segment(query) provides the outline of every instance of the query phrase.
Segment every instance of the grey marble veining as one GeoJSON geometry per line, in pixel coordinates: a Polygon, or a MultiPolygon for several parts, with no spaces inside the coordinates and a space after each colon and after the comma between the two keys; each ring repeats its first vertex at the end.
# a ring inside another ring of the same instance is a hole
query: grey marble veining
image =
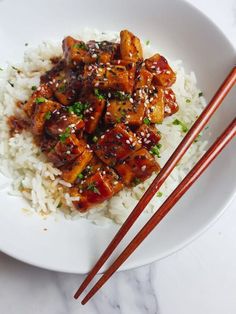
{"type": "Polygon", "coordinates": [[[69,274],[63,274],[35,268],[17,261],[1,253],[0,256],[0,313],[3,314],[1,310],[1,304],[5,303],[3,308],[8,309],[9,313],[26,314],[30,313],[37,314],[73,314],[77,313],[102,314],[106,313],[123,314],[131,313],[140,314],[159,314],[157,297],[152,285],[152,275],[151,266],[146,266],[134,270],[117,273],[87,305],[83,306],[77,301],[73,300],[73,294],[78,286],[82,281],[84,276],[69,274]]]}

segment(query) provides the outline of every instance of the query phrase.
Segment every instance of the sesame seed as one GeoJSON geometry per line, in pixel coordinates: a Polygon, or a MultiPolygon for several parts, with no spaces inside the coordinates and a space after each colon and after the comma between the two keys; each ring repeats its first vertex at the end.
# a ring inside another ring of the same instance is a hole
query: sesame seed
{"type": "Polygon", "coordinates": [[[144,172],[146,169],[146,165],[143,165],[141,168],[142,171],[144,172]]]}

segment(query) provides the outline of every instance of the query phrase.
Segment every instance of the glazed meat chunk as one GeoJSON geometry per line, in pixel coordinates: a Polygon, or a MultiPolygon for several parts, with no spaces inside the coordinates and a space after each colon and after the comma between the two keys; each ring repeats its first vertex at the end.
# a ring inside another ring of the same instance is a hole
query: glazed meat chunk
{"type": "Polygon", "coordinates": [[[155,145],[160,141],[161,137],[160,133],[158,131],[155,126],[151,126],[151,125],[142,124],[137,130],[136,132],[137,136],[141,139],[142,145],[149,150],[151,147],[155,145]]]}
{"type": "Polygon", "coordinates": [[[142,47],[140,41],[138,37],[137,37],[132,33],[127,30],[124,30],[120,32],[120,44],[121,58],[125,60],[131,60],[136,62],[138,61],[142,61],[143,57],[142,47]]]}

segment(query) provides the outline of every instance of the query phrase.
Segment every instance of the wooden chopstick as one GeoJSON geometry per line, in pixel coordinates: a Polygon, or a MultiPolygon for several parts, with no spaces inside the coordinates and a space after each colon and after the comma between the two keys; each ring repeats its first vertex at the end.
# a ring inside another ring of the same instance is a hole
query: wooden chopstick
{"type": "Polygon", "coordinates": [[[99,290],[112,275],[127,259],[143,241],[152,231],[157,225],[167,214],[183,195],[199,177],[202,173],[217,156],[227,144],[236,134],[236,117],[232,122],[204,155],[178,186],[171,194],[163,204],[153,216],[149,220],[133,239],[130,243],[113,263],[81,302],[83,304],[87,303],[90,298],[99,290]]]}
{"type": "Polygon", "coordinates": [[[235,65],[217,91],[212,99],[203,111],[174,152],[159,173],[128,217],[115,236],[103,253],[95,265],[85,279],[75,294],[73,298],[77,299],[88,285],[104,264],[127,233],[137,219],[145,208],[151,199],[161,186],[179,161],[198,135],[207,123],[210,118],[220,105],[233,86],[236,82],[236,67],[235,65]]]}

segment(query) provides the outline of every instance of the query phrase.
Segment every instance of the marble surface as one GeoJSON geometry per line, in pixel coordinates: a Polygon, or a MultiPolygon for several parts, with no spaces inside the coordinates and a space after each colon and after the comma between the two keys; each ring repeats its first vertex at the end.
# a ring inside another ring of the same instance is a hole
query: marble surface
{"type": "MultiPolygon", "coordinates": [[[[0,314],[72,314],[76,313],[103,314],[117,313],[124,314],[134,313],[139,314],[212,314],[236,314],[236,230],[235,226],[236,216],[236,198],[224,214],[213,227],[193,243],[181,251],[171,256],[153,264],[133,270],[117,273],[94,298],[88,305],[82,306],[72,298],[74,292],[85,276],[71,275],[52,272],[35,268],[17,261],[5,255],[0,252],[0,314]]],[[[191,0],[190,2],[196,6],[218,24],[236,47],[236,0],[191,0]]]]}

